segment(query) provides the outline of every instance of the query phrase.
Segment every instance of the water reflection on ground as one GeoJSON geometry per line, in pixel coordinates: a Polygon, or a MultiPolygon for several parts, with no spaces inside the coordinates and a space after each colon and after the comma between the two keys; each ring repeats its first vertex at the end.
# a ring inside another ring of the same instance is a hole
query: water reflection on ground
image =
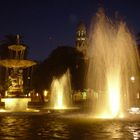
{"type": "Polygon", "coordinates": [[[56,113],[41,113],[43,114],[35,113],[10,113],[6,114],[0,114],[0,139],[3,140],[21,140],[28,139],[33,140],[31,139],[37,140],[35,139],[60,140],[94,140],[110,140],[114,139],[123,140],[136,140],[140,139],[140,121],[129,120],[97,120],[89,118],[80,117],[80,115],[73,115],[73,117],[68,117],[69,115],[68,114],[56,113]]]}

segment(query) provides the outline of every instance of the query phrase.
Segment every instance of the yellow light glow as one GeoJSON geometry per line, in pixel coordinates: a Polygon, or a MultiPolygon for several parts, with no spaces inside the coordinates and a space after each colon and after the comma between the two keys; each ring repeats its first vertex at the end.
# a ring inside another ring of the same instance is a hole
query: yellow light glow
{"type": "Polygon", "coordinates": [[[121,109],[121,99],[120,95],[121,96],[120,94],[121,90],[120,92],[121,88],[121,82],[119,74],[119,68],[117,71],[117,69],[115,70],[113,71],[108,74],[108,82],[107,80],[108,85],[108,89],[107,93],[108,92],[109,108],[109,113],[112,118],[118,117],[122,114],[121,109]],[[114,71],[115,71],[115,75],[114,72],[114,71]]]}
{"type": "Polygon", "coordinates": [[[116,91],[114,87],[114,90],[112,87],[109,92],[109,96],[110,106],[112,116],[115,117],[118,115],[120,107],[120,98],[118,92],[117,94],[117,89],[116,91]]]}
{"type": "Polygon", "coordinates": [[[102,113],[100,114],[95,116],[94,118],[103,119],[107,119],[120,118],[124,118],[124,114],[122,113],[117,116],[117,117],[112,115],[108,113],[102,113]]]}
{"type": "Polygon", "coordinates": [[[133,76],[130,77],[131,81],[135,81],[135,77],[133,76]]]}
{"type": "Polygon", "coordinates": [[[1,101],[5,103],[5,110],[14,111],[23,111],[27,109],[27,105],[30,100],[31,102],[31,99],[29,98],[2,98],[1,101]]]}
{"type": "Polygon", "coordinates": [[[51,98],[50,96],[51,107],[53,107],[55,109],[68,109],[68,105],[69,105],[71,98],[70,100],[71,87],[70,82],[70,78],[69,71],[67,71],[63,76],[58,79],[59,78],[55,78],[52,82],[51,87],[51,98]]]}
{"type": "Polygon", "coordinates": [[[6,90],[5,92],[5,96],[9,95],[8,94],[6,90]]]}
{"type": "Polygon", "coordinates": [[[6,112],[6,110],[4,109],[0,109],[0,112],[6,112]]]}
{"type": "Polygon", "coordinates": [[[108,115],[110,114],[103,113],[102,114],[96,115],[95,118],[104,119],[112,119],[112,116],[108,115]]]}
{"type": "Polygon", "coordinates": [[[60,91],[62,90],[58,91],[57,97],[56,98],[56,102],[54,108],[57,109],[65,109],[66,108],[63,103],[63,93],[60,91]]]}
{"type": "Polygon", "coordinates": [[[105,98],[107,99],[105,99],[107,103],[106,102],[106,107],[103,109],[101,113],[96,116],[96,118],[103,118],[107,119],[118,118],[123,118],[124,116],[121,110],[121,97],[120,92],[121,88],[120,84],[121,86],[121,81],[119,75],[119,71],[116,70],[115,72],[115,70],[113,71],[109,71],[107,78],[107,92],[106,92],[107,94],[105,98]],[[117,74],[115,76],[114,72],[117,74]]]}
{"type": "Polygon", "coordinates": [[[40,110],[28,108],[25,110],[28,112],[40,112],[40,110]]]}
{"type": "Polygon", "coordinates": [[[55,107],[53,108],[58,109],[59,109],[63,108],[63,103],[62,105],[63,101],[62,102],[63,98],[62,95],[58,95],[57,97],[57,101],[55,107]]]}
{"type": "Polygon", "coordinates": [[[44,90],[44,96],[46,97],[48,95],[48,91],[46,90],[44,90]]]}

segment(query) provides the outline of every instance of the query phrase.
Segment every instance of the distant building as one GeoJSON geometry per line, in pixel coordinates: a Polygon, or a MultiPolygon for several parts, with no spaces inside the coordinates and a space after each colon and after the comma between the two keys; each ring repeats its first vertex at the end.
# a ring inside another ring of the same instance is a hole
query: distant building
{"type": "Polygon", "coordinates": [[[80,22],[77,27],[76,34],[76,39],[75,44],[76,48],[80,53],[81,51],[86,58],[87,55],[87,46],[88,48],[87,39],[87,35],[86,28],[83,22],[80,22]]]}
{"type": "Polygon", "coordinates": [[[79,82],[80,80],[79,84],[83,86],[80,87],[85,88],[86,88],[86,82],[85,82],[86,80],[88,68],[89,62],[87,50],[88,50],[88,39],[87,35],[86,28],[85,24],[83,22],[79,22],[78,27],[77,25],[76,33],[75,44],[76,50],[77,50],[83,54],[83,56],[81,58],[82,61],[76,65],[77,70],[77,74],[79,77],[79,82]]]}

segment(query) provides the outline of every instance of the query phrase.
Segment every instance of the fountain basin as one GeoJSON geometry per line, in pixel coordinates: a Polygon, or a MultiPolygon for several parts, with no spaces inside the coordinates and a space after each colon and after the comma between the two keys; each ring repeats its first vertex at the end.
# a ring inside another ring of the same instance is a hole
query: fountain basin
{"type": "Polygon", "coordinates": [[[29,60],[25,60],[11,59],[3,59],[5,60],[0,60],[0,65],[4,67],[11,68],[26,68],[30,67],[37,64],[36,63],[36,62],[29,60]]]}
{"type": "Polygon", "coordinates": [[[18,98],[14,97],[16,98],[1,98],[1,102],[4,102],[5,106],[5,108],[4,106],[5,110],[9,111],[20,112],[26,111],[28,106],[28,102],[31,101],[31,98],[18,98]]]}
{"type": "Polygon", "coordinates": [[[44,109],[53,110],[76,110],[81,108],[78,107],[70,107],[58,108],[51,107],[47,107],[44,109]]]}

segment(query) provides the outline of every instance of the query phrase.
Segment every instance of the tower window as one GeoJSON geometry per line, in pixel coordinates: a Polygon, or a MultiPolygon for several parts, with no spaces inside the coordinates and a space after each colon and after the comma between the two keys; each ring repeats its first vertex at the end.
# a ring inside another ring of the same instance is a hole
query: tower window
{"type": "Polygon", "coordinates": [[[81,31],[81,36],[85,35],[84,34],[84,31],[81,31]]]}

